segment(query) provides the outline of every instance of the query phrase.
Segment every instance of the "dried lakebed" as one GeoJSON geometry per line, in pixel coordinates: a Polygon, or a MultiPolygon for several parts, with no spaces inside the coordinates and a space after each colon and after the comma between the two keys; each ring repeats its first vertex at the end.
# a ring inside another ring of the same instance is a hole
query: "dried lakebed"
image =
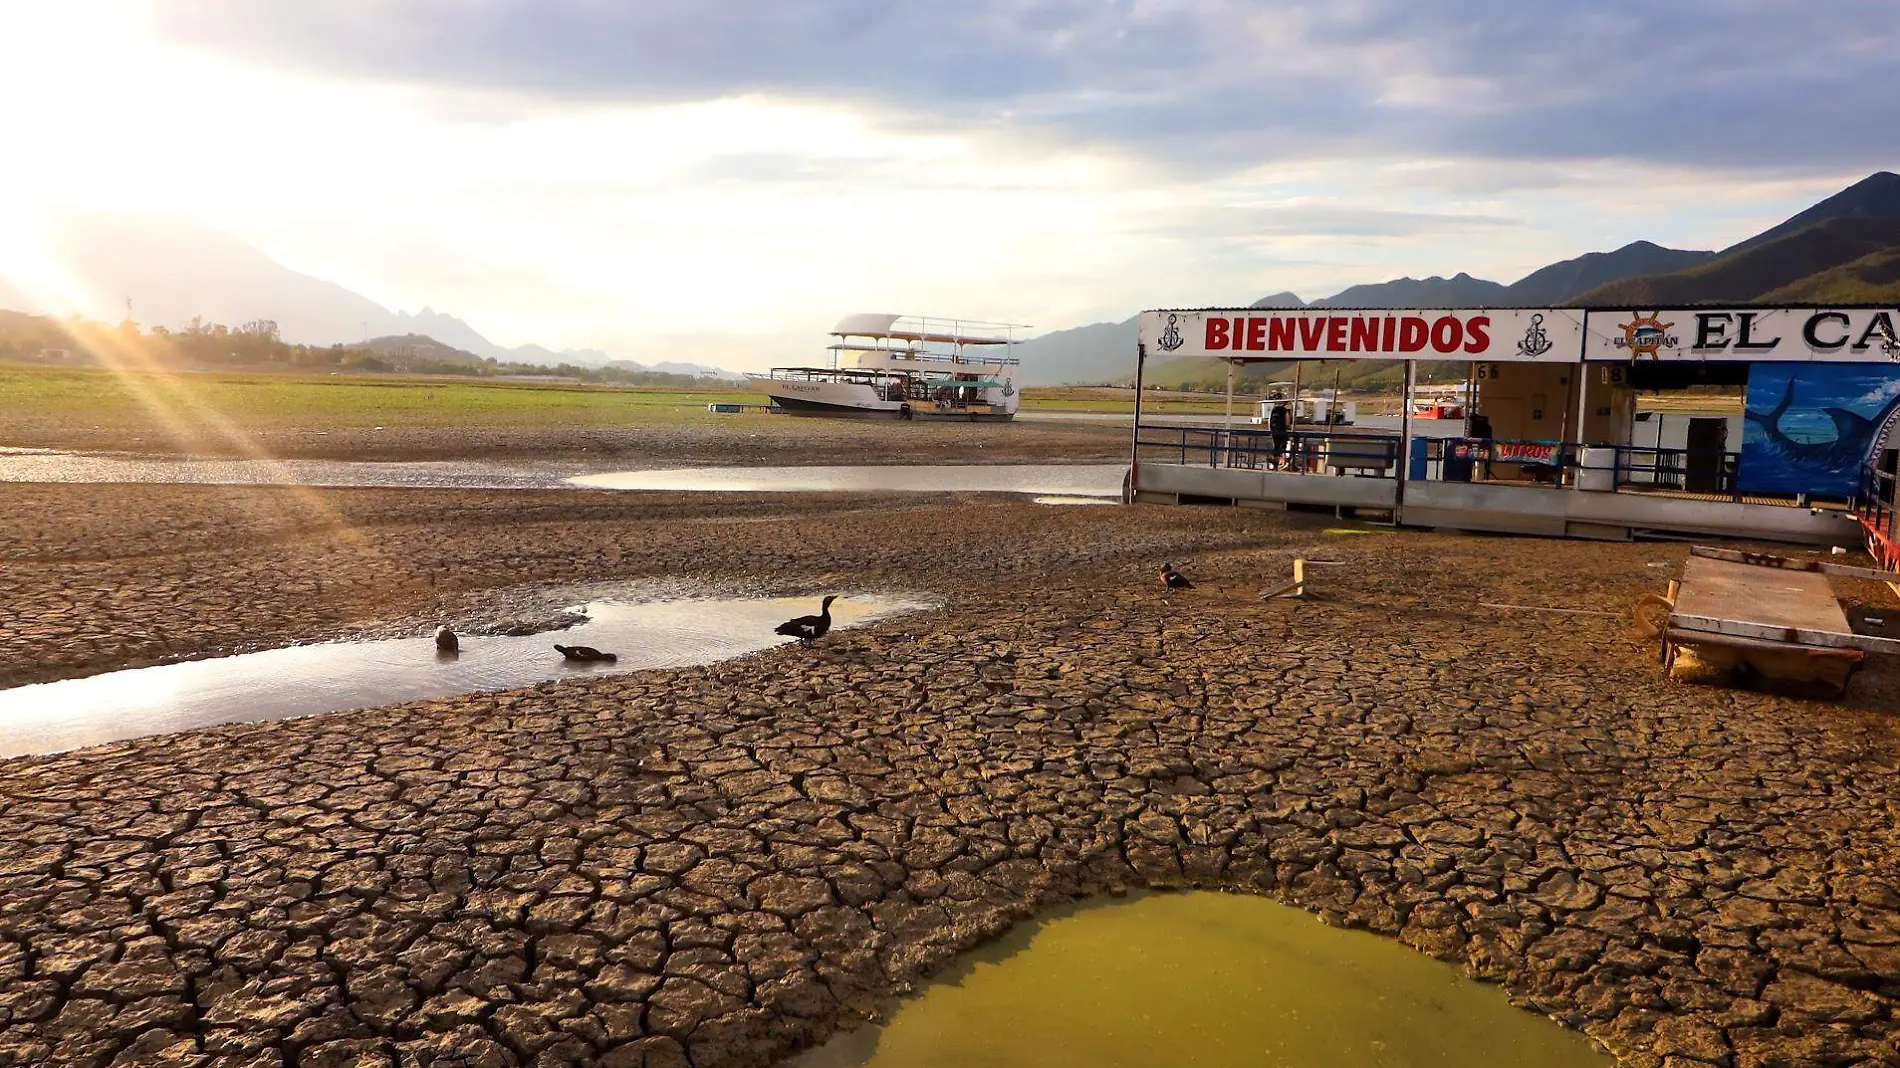
{"type": "MultiPolygon", "coordinates": [[[[440,653],[430,637],[328,642],[118,672],[0,690],[0,758],[41,754],[228,723],[256,722],[528,686],[558,678],[714,663],[788,642],[772,629],[785,619],[817,611],[813,598],[705,598],[638,603],[608,598],[572,607],[579,624],[553,633],[462,637],[457,653],[440,653]],[[617,654],[615,662],[569,663],[553,648],[555,643],[591,646],[617,654]]],[[[935,606],[923,597],[844,596],[831,605],[838,630],[935,606]]]]}
{"type": "Polygon", "coordinates": [[[857,502],[719,494],[492,493],[39,486],[0,493],[9,544],[0,582],[18,613],[3,648],[41,661],[64,644],[100,649],[144,606],[159,605],[175,655],[218,646],[231,626],[293,638],[317,621],[417,618],[467,592],[519,583],[736,576],[778,591],[919,583],[918,531],[954,531],[955,549],[929,559],[928,585],[955,594],[941,613],[845,630],[815,650],[788,648],[706,667],[565,679],[526,690],[202,731],[0,763],[0,1065],[635,1065],[754,1068],[831,1037],[1022,919],[1119,886],[1196,886],[1270,895],[1434,955],[1599,1041],[1631,1068],[1893,1065],[1900,976],[1900,752],[1891,666],[1871,663],[1840,705],[1663,683],[1653,653],[1604,616],[1554,623],[1481,609],[1481,601],[1619,610],[1662,583],[1651,562],[1682,560],[1682,548],[1419,534],[1342,538],[1300,518],[1230,509],[1048,508],[1006,498],[857,502]],[[1252,594],[1296,557],[1339,560],[1306,602],[1261,603],[1252,594]],[[1181,564],[1203,588],[1175,596],[1153,582],[1156,561],[1181,564]],[[284,511],[313,493],[347,523],[310,525],[284,511]],[[285,590],[285,574],[354,577],[350,589],[285,590]]]}

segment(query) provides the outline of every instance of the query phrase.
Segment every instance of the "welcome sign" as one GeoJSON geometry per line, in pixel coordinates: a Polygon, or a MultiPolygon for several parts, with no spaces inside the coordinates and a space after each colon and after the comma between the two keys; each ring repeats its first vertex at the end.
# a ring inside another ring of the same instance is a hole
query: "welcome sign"
{"type": "Polygon", "coordinates": [[[1454,309],[1414,310],[1316,309],[1212,309],[1208,310],[1143,312],[1139,322],[1140,339],[1150,358],[1207,357],[1244,361],[1328,358],[1576,362],[1582,344],[1583,316],[1580,311],[1560,309],[1454,309]]]}

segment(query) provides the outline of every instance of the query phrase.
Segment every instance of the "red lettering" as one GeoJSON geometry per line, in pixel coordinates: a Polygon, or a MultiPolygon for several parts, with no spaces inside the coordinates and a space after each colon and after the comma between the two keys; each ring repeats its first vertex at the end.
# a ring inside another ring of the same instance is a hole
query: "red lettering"
{"type": "Polygon", "coordinates": [[[1332,317],[1328,319],[1327,340],[1327,350],[1331,352],[1340,352],[1346,349],[1349,320],[1343,317],[1332,317]]]}
{"type": "Polygon", "coordinates": [[[1463,325],[1455,316],[1444,316],[1434,322],[1431,329],[1431,342],[1434,349],[1441,353],[1449,353],[1458,350],[1463,339],[1463,325]]]}
{"type": "Polygon", "coordinates": [[[1465,351],[1469,353],[1482,353],[1488,349],[1490,342],[1488,330],[1491,320],[1489,316],[1476,316],[1468,324],[1465,351]]]}
{"type": "Polygon", "coordinates": [[[1261,318],[1251,318],[1247,320],[1246,341],[1246,349],[1253,351],[1262,351],[1265,347],[1264,337],[1268,320],[1261,318]]]}
{"type": "Polygon", "coordinates": [[[1205,321],[1206,332],[1204,344],[1204,348],[1209,351],[1224,350],[1229,346],[1229,325],[1227,320],[1222,318],[1210,318],[1205,321]]]}
{"type": "Polygon", "coordinates": [[[1379,321],[1365,317],[1355,317],[1352,321],[1352,327],[1350,349],[1355,352],[1364,351],[1377,351],[1378,344],[1379,321]]]}
{"type": "Polygon", "coordinates": [[[1273,351],[1289,351],[1295,349],[1295,333],[1296,319],[1279,317],[1271,320],[1269,325],[1268,348],[1273,351]]]}
{"type": "Polygon", "coordinates": [[[1417,352],[1425,347],[1429,334],[1429,329],[1425,321],[1418,317],[1407,317],[1399,321],[1397,350],[1401,352],[1417,352]]]}
{"type": "Polygon", "coordinates": [[[1301,317],[1299,331],[1302,351],[1310,352],[1319,351],[1326,324],[1326,317],[1301,317]]]}
{"type": "Polygon", "coordinates": [[[1395,335],[1397,320],[1387,315],[1383,321],[1383,329],[1381,351],[1390,352],[1395,350],[1395,335]]]}

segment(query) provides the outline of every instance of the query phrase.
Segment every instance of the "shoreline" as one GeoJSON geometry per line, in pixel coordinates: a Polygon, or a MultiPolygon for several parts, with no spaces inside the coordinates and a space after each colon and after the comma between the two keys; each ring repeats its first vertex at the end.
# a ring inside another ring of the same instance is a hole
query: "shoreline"
{"type": "Polygon", "coordinates": [[[533,460],[569,463],[614,463],[631,467],[667,465],[934,462],[1054,462],[1126,459],[1128,445],[1126,429],[1089,423],[1020,421],[1002,423],[901,422],[742,415],[720,417],[718,422],[650,422],[595,426],[344,429],[321,431],[276,426],[223,432],[210,427],[77,427],[64,420],[40,424],[24,418],[6,429],[0,440],[6,447],[81,453],[121,453],[146,458],[242,459],[247,458],[359,461],[533,460]]]}

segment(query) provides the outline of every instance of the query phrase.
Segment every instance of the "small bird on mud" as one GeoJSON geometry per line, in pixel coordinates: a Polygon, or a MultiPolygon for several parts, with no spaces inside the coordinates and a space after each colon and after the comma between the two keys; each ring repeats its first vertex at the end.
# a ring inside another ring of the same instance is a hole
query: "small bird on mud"
{"type": "Polygon", "coordinates": [[[1183,574],[1175,569],[1171,563],[1163,563],[1160,573],[1160,577],[1163,584],[1170,589],[1192,589],[1196,586],[1183,574]]]}
{"type": "Polygon", "coordinates": [[[566,660],[573,662],[597,662],[612,663],[617,661],[617,654],[604,652],[588,646],[564,646],[557,643],[553,647],[561,653],[566,660]]]}
{"type": "Polygon", "coordinates": [[[830,607],[837,595],[828,595],[822,599],[821,614],[803,616],[789,620],[775,628],[775,633],[796,638],[803,644],[808,645],[828,632],[832,622],[830,607]]]}
{"type": "Polygon", "coordinates": [[[457,635],[445,625],[439,626],[434,633],[434,643],[439,652],[459,652],[459,641],[457,635]]]}

